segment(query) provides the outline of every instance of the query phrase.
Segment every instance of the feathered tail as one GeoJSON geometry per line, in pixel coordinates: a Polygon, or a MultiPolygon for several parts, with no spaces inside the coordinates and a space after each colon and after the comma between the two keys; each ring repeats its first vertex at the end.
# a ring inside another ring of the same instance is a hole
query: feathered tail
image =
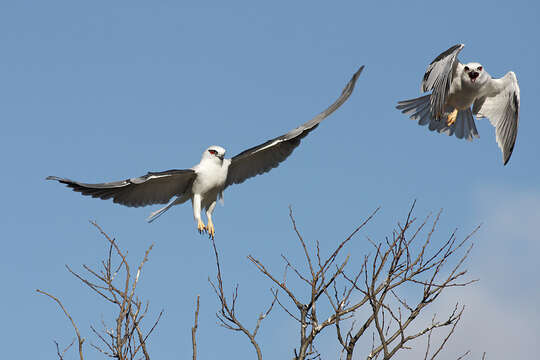
{"type": "Polygon", "coordinates": [[[429,131],[436,131],[450,136],[454,135],[460,139],[464,138],[469,141],[473,141],[473,137],[479,137],[475,124],[471,109],[461,110],[458,112],[455,123],[448,127],[446,120],[436,120],[431,113],[430,95],[426,95],[421,97],[409,100],[399,101],[396,108],[400,110],[405,114],[410,115],[410,119],[414,120],[418,120],[418,124],[423,126],[428,125],[429,131]]]}
{"type": "Polygon", "coordinates": [[[184,203],[185,202],[191,197],[188,196],[179,196],[164,207],[156,211],[151,213],[147,219],[146,219],[148,223],[150,223],[156,219],[172,207],[172,206],[184,203]]]}

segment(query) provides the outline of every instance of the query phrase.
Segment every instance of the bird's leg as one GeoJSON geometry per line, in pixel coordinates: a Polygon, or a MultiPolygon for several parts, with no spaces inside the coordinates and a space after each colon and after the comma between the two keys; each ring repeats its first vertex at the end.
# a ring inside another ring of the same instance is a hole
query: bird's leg
{"type": "Polygon", "coordinates": [[[204,224],[201,219],[198,219],[198,223],[197,226],[199,233],[202,233],[206,231],[207,229],[205,225],[204,224]]]}
{"type": "Polygon", "coordinates": [[[210,238],[211,237],[213,239],[215,235],[215,229],[212,221],[209,218],[207,229],[210,238]]]}
{"type": "Polygon", "coordinates": [[[193,211],[194,217],[197,222],[197,228],[200,234],[206,231],[207,229],[203,222],[202,222],[200,213],[201,211],[201,195],[199,194],[194,194],[192,199],[193,211]]]}
{"type": "Polygon", "coordinates": [[[208,224],[207,228],[209,236],[210,237],[213,239],[215,235],[215,230],[214,225],[212,219],[212,214],[216,205],[216,201],[214,201],[206,210],[207,220],[208,218],[208,224]]]}
{"type": "Polygon", "coordinates": [[[457,116],[459,110],[456,107],[449,115],[448,113],[447,120],[447,126],[450,126],[455,123],[457,116]]]}

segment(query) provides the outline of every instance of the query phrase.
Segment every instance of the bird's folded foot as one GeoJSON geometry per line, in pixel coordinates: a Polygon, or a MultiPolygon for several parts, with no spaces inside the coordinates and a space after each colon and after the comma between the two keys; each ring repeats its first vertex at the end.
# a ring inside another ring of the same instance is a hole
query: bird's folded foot
{"type": "Polygon", "coordinates": [[[215,233],[215,229],[213,223],[210,221],[209,220],[207,229],[209,237],[211,237],[213,240],[215,233]]]}
{"type": "Polygon", "coordinates": [[[449,127],[453,124],[454,124],[457,118],[458,110],[459,109],[455,108],[454,111],[447,116],[447,126],[449,127]]]}
{"type": "Polygon", "coordinates": [[[206,231],[207,229],[203,222],[200,220],[198,220],[198,224],[197,226],[199,233],[202,233],[206,231]]]}

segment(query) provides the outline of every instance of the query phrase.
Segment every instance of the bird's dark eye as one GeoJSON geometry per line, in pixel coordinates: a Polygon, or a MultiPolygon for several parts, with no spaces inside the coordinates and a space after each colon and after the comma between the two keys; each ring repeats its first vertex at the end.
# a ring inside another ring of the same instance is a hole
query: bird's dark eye
{"type": "Polygon", "coordinates": [[[480,65],[477,69],[478,71],[482,71],[483,69],[482,65],[481,67],[480,65]]]}
{"type": "Polygon", "coordinates": [[[465,66],[464,69],[467,73],[469,70],[470,70],[468,66],[465,66]]]}
{"type": "Polygon", "coordinates": [[[217,155],[217,151],[213,149],[208,150],[209,152],[210,153],[213,155],[217,155]]]}

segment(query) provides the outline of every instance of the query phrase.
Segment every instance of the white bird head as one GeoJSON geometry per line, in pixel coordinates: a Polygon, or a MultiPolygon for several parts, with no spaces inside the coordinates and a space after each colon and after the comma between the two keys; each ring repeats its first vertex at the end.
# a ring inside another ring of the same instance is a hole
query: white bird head
{"type": "Polygon", "coordinates": [[[209,160],[216,161],[220,163],[223,161],[226,151],[223,147],[215,145],[213,145],[206,149],[203,154],[202,157],[201,161],[205,160],[209,160]]]}
{"type": "Polygon", "coordinates": [[[462,79],[464,83],[468,84],[472,87],[480,87],[486,83],[490,79],[490,75],[486,72],[481,64],[474,62],[470,62],[472,63],[465,64],[463,68],[462,79]]]}

